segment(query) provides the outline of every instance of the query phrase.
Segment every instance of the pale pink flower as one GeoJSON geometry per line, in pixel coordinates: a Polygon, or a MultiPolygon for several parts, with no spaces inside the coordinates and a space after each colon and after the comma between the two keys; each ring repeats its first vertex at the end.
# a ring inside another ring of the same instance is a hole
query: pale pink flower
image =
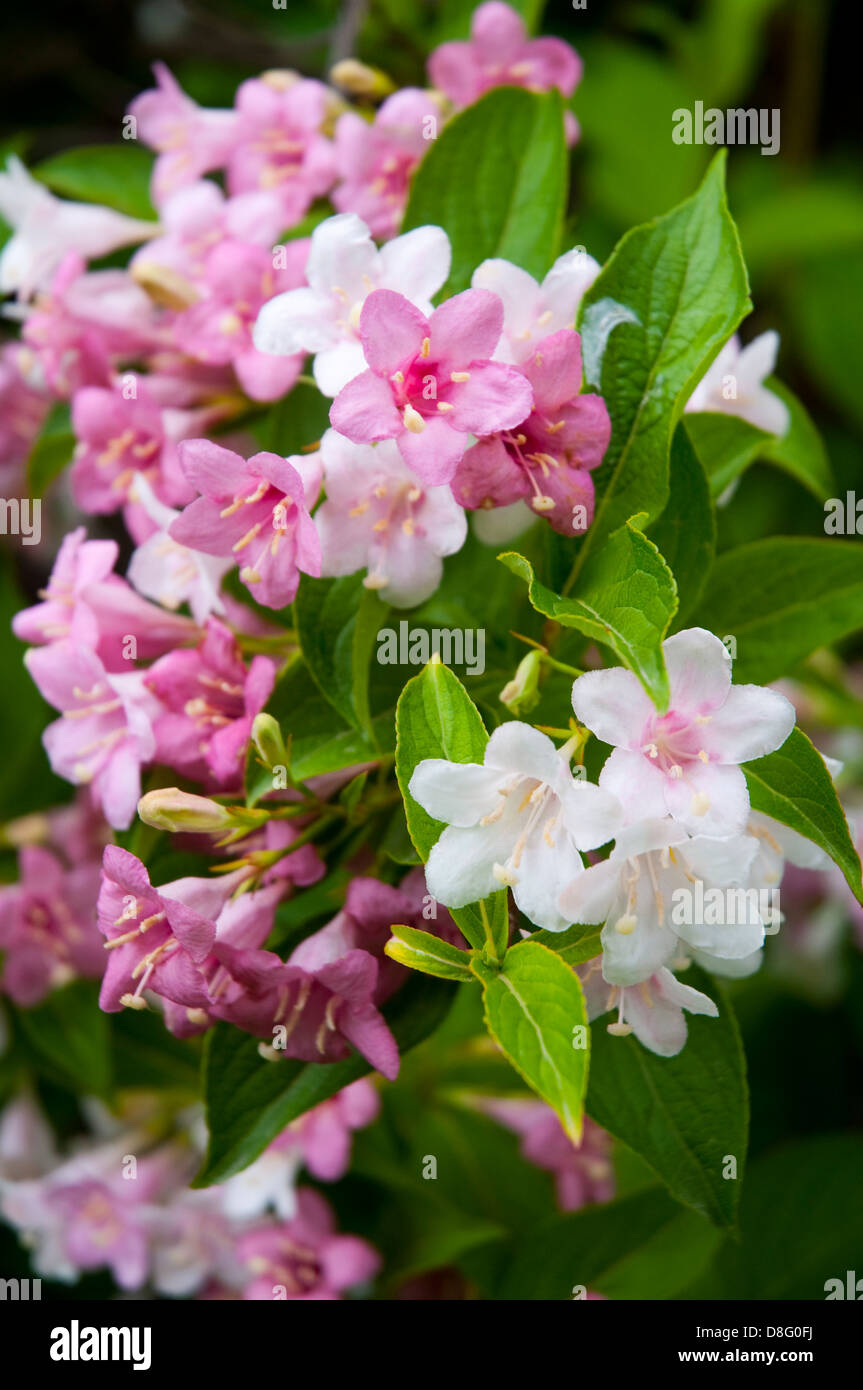
{"type": "Polygon", "coordinates": [[[663,1057],[674,1056],[682,1050],[687,1038],[687,1026],[683,1011],[717,1018],[719,1011],[714,1001],[706,995],[678,981],[669,969],[663,968],[639,984],[626,988],[610,985],[600,973],[598,960],[576,972],[580,976],[591,1021],[611,1010],[617,1010],[617,1020],[607,1027],[613,1036],[626,1036],[632,1033],[649,1050],[663,1057]]]}
{"type": "Polygon", "coordinates": [[[237,118],[234,111],[201,109],[181,88],[164,64],[158,63],[154,65],[157,87],[141,94],[130,104],[129,113],[137,121],[137,137],[160,153],[153,170],[152,191],[154,203],[158,208],[176,190],[200,178],[202,174],[223,167],[235,146],[237,135],[237,118]]]}
{"type": "Polygon", "coordinates": [[[109,823],[117,829],[129,828],[140,794],[140,768],[154,756],[155,741],[151,722],[159,706],[143,685],[143,673],[108,674],[94,651],[66,640],[28,651],[23,660],[44,698],[61,712],[62,717],[47,727],[42,739],[54,772],[76,785],[89,785],[93,802],[101,807],[109,823]]]}
{"type": "Polygon", "coordinates": [[[532,356],[541,342],[564,328],[573,329],[582,297],[595,280],[601,268],[596,260],[577,246],[560,256],[540,284],[522,268],[500,258],[485,260],[473,273],[471,286],[497,292],[504,305],[503,337],[496,353],[497,359],[520,364],[532,356]]]}
{"type": "Polygon", "coordinates": [[[4,958],[0,987],[19,1007],[28,1008],[39,1003],[52,988],[79,976],[99,978],[102,968],[102,950],[95,920],[95,907],[99,882],[98,866],[91,863],[67,870],[49,850],[35,846],[22,849],[19,856],[19,883],[0,889],[0,952],[4,958]]]}
{"type": "Polygon", "coordinates": [[[85,387],[76,392],[72,404],[72,423],[77,442],[71,480],[76,499],[83,510],[98,514],[116,511],[124,505],[137,474],[142,472],[160,498],[170,504],[183,505],[193,493],[180,470],[176,442],[195,427],[195,417],[190,413],[160,409],[143,386],[139,384],[133,397],[128,397],[118,390],[85,387]]]}
{"type": "Polygon", "coordinates": [[[231,364],[244,391],[254,400],[269,401],[280,398],[292,388],[302,368],[303,354],[277,357],[258,352],[252,341],[252,330],[261,307],[280,290],[285,290],[301,283],[307,248],[303,242],[291,242],[289,259],[285,270],[274,270],[272,249],[232,240],[223,240],[207,256],[202,283],[202,296],[176,316],[173,325],[174,340],[183,350],[200,361],[216,366],[231,364]]]}
{"type": "Polygon", "coordinates": [[[49,290],[39,295],[33,311],[24,322],[22,339],[36,354],[44,376],[54,394],[66,398],[84,385],[110,386],[113,367],[122,359],[130,360],[158,347],[160,338],[155,309],[149,298],[124,270],[108,270],[85,273],[85,264],[79,255],[71,251],[59,265],[49,290]]]}
{"type": "Polygon", "coordinates": [[[433,93],[407,87],[387,98],[378,110],[371,124],[352,111],[340,117],[335,131],[335,154],[339,180],[330,197],[338,211],[358,213],[376,238],[386,239],[395,235],[401,223],[413,171],[429,148],[441,118],[440,107],[433,93]]]}
{"type": "Polygon", "coordinates": [[[380,590],[382,599],[396,607],[411,607],[426,600],[441,583],[444,556],[460,551],[467,535],[466,516],[447,486],[425,487],[405,464],[394,440],[373,445],[355,445],[330,429],[322,441],[320,454],[324,468],[327,499],[316,513],[315,521],[322,547],[322,574],[329,576],[345,575],[366,568],[365,587],[380,590]]]}
{"type": "Polygon", "coordinates": [[[0,469],[14,469],[27,459],[50,407],[50,399],[43,385],[42,373],[38,372],[35,381],[33,372],[34,360],[32,352],[17,342],[9,342],[0,347],[0,469]]]}
{"type": "Polygon", "coordinates": [[[335,172],[334,150],[331,142],[320,132],[330,113],[332,95],[322,83],[311,79],[281,80],[273,73],[263,78],[246,80],[238,90],[235,101],[237,116],[237,142],[227,164],[227,181],[230,195],[261,190],[278,194],[286,227],[291,227],[305,214],[314,199],[325,195],[333,183],[335,172]]]}
{"type": "Polygon", "coordinates": [[[619,797],[632,820],[671,815],[694,835],[727,836],[742,832],[750,808],[746,780],[738,764],[762,757],[783,745],[795,724],[795,710],[789,701],[776,691],[754,685],[731,686],[731,660],[720,638],[701,628],[687,628],[662,643],[670,687],[669,711],[661,715],[636,677],[620,667],[586,673],[574,682],[572,700],[576,717],[613,749],[600,774],[600,786],[619,797]]]}
{"type": "MultiPolygon", "coordinates": [[[[428,64],[429,77],[432,83],[446,94],[457,108],[468,106],[492,88],[503,86],[521,86],[537,92],[557,88],[565,98],[571,97],[582,75],[583,65],[578,55],[567,43],[555,38],[529,39],[523,19],[512,7],[497,0],[489,0],[477,8],[473,14],[470,41],[444,43],[431,53],[428,64]]],[[[573,143],[577,136],[577,125],[571,115],[567,125],[568,142],[573,143]]]]}
{"type": "Polygon", "coordinates": [[[465,452],[471,434],[485,435],[512,428],[527,416],[533,403],[533,392],[526,378],[516,368],[490,360],[500,340],[504,311],[499,297],[487,291],[469,290],[448,300],[427,318],[402,295],[380,288],[367,297],[360,318],[360,336],[368,369],[342,388],[331,409],[330,420],[336,430],[358,444],[395,438],[405,462],[429,485],[449,482],[465,452]]]}
{"type": "Polygon", "coordinates": [[[160,212],[160,224],[164,233],[136,252],[130,263],[130,271],[145,284],[151,282],[157,285],[165,269],[181,279],[176,282],[169,278],[168,287],[175,283],[181,294],[186,285],[193,287],[205,278],[208,256],[225,239],[271,248],[283,229],[284,218],[278,198],[271,193],[250,193],[228,198],[214,181],[203,179],[180,189],[166,200],[160,212]]]}
{"type": "Polygon", "coordinates": [[[145,661],[195,639],[198,629],[190,619],[169,613],[143,599],[113,570],[120,550],[116,542],[108,540],[87,540],[83,526],[65,536],[39,603],[18,612],[13,619],[13,630],[19,639],[35,646],[66,640],[93,649],[109,672],[130,670],[130,639],[134,639],[134,657],[145,661]]]}

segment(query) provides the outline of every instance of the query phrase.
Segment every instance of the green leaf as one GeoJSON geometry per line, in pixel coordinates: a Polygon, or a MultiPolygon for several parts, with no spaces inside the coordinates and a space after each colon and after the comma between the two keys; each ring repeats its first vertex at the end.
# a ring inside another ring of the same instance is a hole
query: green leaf
{"type": "Polygon", "coordinates": [[[771,440],[771,436],[739,417],[719,412],[698,412],[684,416],[684,427],[693,448],[709,480],[711,493],[715,500],[760,456],[771,440]]]}
{"type": "Polygon", "coordinates": [[[764,384],[787,405],[791,416],[789,428],[784,436],[770,439],[763,449],[761,457],[783,469],[810,491],[819,502],[831,495],[835,485],[822,439],[804,406],[791,391],[775,378],[769,378],[764,384]]]}
{"type": "Polygon", "coordinates": [[[196,1040],[181,1041],[168,1032],[161,1016],[150,1010],[124,1009],[117,1014],[107,1015],[110,1031],[110,1055],[113,1062],[115,1084],[119,1087],[141,1088],[151,1091],[157,1086],[168,1091],[183,1091],[197,1097],[200,1083],[200,1051],[196,1040]]]}
{"type": "Polygon", "coordinates": [[[31,171],[56,193],[69,199],[106,206],[134,218],[152,221],[155,217],[149,191],[154,155],[132,140],[121,144],[87,146],[60,152],[41,162],[31,171]]]}
{"type": "Polygon", "coordinates": [[[530,940],[535,941],[558,954],[570,967],[590,960],[601,954],[601,925],[587,925],[575,924],[562,932],[550,932],[544,929],[532,933],[530,940]]]}
{"type": "Polygon", "coordinates": [[[78,980],[52,992],[42,1004],[30,1009],[15,1011],[15,1026],[35,1067],[50,1080],[78,1094],[92,1094],[104,1097],[110,1089],[112,1073],[112,1057],[109,1042],[109,1021],[98,1005],[98,988],[91,980],[78,980]]]}
{"type": "Polygon", "coordinates": [[[443,829],[442,823],[433,819],[410,795],[408,787],[416,766],[426,758],[440,758],[463,763],[482,763],[488,738],[481,716],[460,681],[438,658],[434,658],[404,686],[396,711],[396,774],[405,805],[408,828],[412,840],[424,863],[443,829]]]}
{"type": "Polygon", "coordinates": [[[501,257],[542,278],[557,255],[566,191],[566,155],[561,104],[558,92],[538,94],[515,88],[499,88],[449,121],[415,172],[403,225],[404,232],[426,224],[441,225],[449,236],[452,248],[451,273],[442,297],[455,294],[469,287],[473,270],[486,258],[501,257]]]}
{"type": "Polygon", "coordinates": [[[709,478],[713,498],[718,497],[756,461],[764,461],[782,469],[805,487],[821,502],[835,487],[822,440],[806,410],[790,390],[773,377],[765,383],[787,406],[790,412],[790,423],[787,433],[781,437],[773,436],[737,416],[715,412],[698,412],[685,417],[686,432],[709,478]]]}
{"type": "Polygon", "coordinates": [[[604,462],[594,476],[597,490],[596,512],[581,549],[577,567],[633,512],[633,499],[655,519],[668,495],[668,459],[672,433],[690,392],[750,306],[746,274],[735,227],[725,203],[724,152],[714,159],[697,194],[660,219],[627,233],[584,298],[580,317],[586,381],[603,395],[612,420],[612,439],[604,462]]]}
{"type": "Polygon", "coordinates": [[[697,614],[698,623],[721,636],[733,635],[736,640],[735,680],[765,684],[782,676],[813,651],[863,628],[863,546],[834,538],[773,537],[729,550],[717,559],[697,614]]]}
{"type": "Polygon", "coordinates": [[[655,546],[633,523],[636,518],[622,526],[594,556],[581,574],[572,597],[560,597],[535,579],[531,563],[513,551],[500,556],[502,563],[528,583],[530,601],[535,609],[565,626],[573,628],[611,648],[620,661],[634,672],[659,708],[666,709],[669,697],[668,681],[661,645],[678,605],[674,576],[655,546]]]}
{"type": "Polygon", "coordinates": [[[685,982],[717,1000],[720,1017],[687,1016],[688,1036],[683,1050],[674,1057],[662,1058],[649,1051],[633,1037],[611,1037],[602,1024],[593,1028],[591,1076],[586,1105],[590,1116],[646,1160],[680,1202],[704,1214],[717,1226],[734,1227],[748,1139],[748,1096],[743,1049],[731,1004],[715,982],[691,965],[685,982]],[[737,1160],[737,1178],[722,1177],[727,1155],[737,1160]]]}
{"type": "Polygon", "coordinates": [[[474,956],[471,966],[482,981],[485,1018],[488,1030],[525,1081],[555,1110],[567,1135],[576,1143],[580,1143],[590,1050],[584,998],[577,975],[557,954],[531,939],[523,941],[508,951],[500,971],[487,968],[474,956]]]}
{"type": "Polygon", "coordinates": [[[27,484],[30,495],[34,498],[41,498],[51,483],[72,460],[76,442],[74,433],[71,427],[69,407],[66,403],[58,402],[50,411],[33,446],[27,462],[27,484]]]}
{"type": "Polygon", "coordinates": [[[683,427],[679,423],[672,441],[670,463],[670,488],[668,501],[660,517],[651,529],[650,537],[673,572],[680,600],[680,606],[675,619],[675,627],[682,627],[685,616],[696,606],[713,562],[716,543],[716,523],[709,483],[703,467],[683,427]]]}
{"type": "Polygon", "coordinates": [[[385,951],[390,958],[412,969],[444,979],[471,982],[475,977],[471,974],[468,957],[465,952],[429,933],[402,925],[392,925],[393,936],[386,944],[385,951]]]}
{"type": "MultiPolygon", "coordinates": [[[[863,1206],[859,1199],[860,1174],[863,1163],[863,1140],[859,1133],[811,1136],[762,1155],[751,1166],[741,1206],[739,1239],[726,1239],[712,1270],[682,1294],[686,1299],[824,1300],[828,1292],[836,1296],[837,1289],[827,1281],[838,1280],[842,1291],[839,1297],[847,1298],[847,1272],[856,1270],[855,1279],[860,1277],[860,1251],[863,1246],[863,1206]]],[[[849,1296],[860,1298],[856,1288],[849,1296]]]]}
{"type": "Polygon", "coordinates": [[[773,753],[744,765],[752,807],[788,826],[816,844],[828,854],[841,869],[855,896],[863,903],[863,883],[861,879],[861,863],[831,777],[822,757],[802,730],[795,728],[782,747],[773,753]]]}
{"type": "Polygon", "coordinates": [[[258,416],[253,425],[253,432],[261,450],[274,452],[283,456],[302,453],[318,442],[329,426],[329,402],[312,384],[302,381],[297,383],[285,397],[258,416]]]}
{"type": "MultiPolygon", "coordinates": [[[[220,1023],[206,1036],[203,1081],[209,1139],[206,1160],[191,1186],[204,1187],[223,1181],[248,1166],[289,1123],[373,1069],[359,1054],[337,1063],[306,1063],[293,1059],[263,1061],[257,1051],[259,1041],[231,1025],[220,1023]]],[[[453,998],[451,986],[417,976],[410,978],[383,1010],[402,1054],[433,1032],[445,1017],[453,998]]]]}
{"type": "Polygon", "coordinates": [[[365,588],[360,573],[349,577],[334,579],[303,578],[295,603],[296,625],[306,665],[323,695],[350,725],[368,731],[371,723],[368,698],[369,665],[380,625],[388,609],[378,596],[365,588]]]}
{"type": "Polygon", "coordinates": [[[623,1261],[671,1223],[679,1213],[679,1208],[662,1189],[653,1188],[609,1203],[550,1217],[511,1243],[502,1266],[502,1276],[493,1296],[501,1300],[571,1300],[580,1287],[591,1291],[623,1261]]]}
{"type": "MultiPolygon", "coordinates": [[[[423,863],[445,827],[435,820],[411,797],[408,789],[415,767],[426,758],[442,758],[450,761],[482,763],[488,738],[481,716],[459,680],[438,658],[433,658],[420,673],[406,684],[399,699],[396,714],[396,774],[404,802],[408,829],[412,841],[423,863]]],[[[485,903],[451,910],[451,914],[472,946],[481,948],[491,932],[499,956],[505,947],[508,928],[501,924],[506,915],[506,892],[491,895],[485,903]]]]}

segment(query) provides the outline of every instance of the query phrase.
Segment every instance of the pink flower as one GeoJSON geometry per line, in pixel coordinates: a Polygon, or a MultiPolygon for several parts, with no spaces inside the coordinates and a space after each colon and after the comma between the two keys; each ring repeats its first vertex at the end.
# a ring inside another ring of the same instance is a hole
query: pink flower
{"type": "Polygon", "coordinates": [[[198,781],[215,781],[230,790],[241,785],[253,719],[269,698],[275,682],[276,666],[268,657],[255,655],[247,672],[239,648],[231,632],[220,620],[211,617],[207,622],[202,644],[194,650],[176,650],[159,659],[145,675],[146,686],[157,696],[164,710],[154,721],[158,760],[198,781]]]}
{"type": "Polygon", "coordinates": [[[254,190],[272,191],[279,195],[286,227],[290,227],[302,218],[314,199],[327,194],[335,175],[334,147],[320,132],[329,114],[331,94],[322,83],[307,79],[294,79],[274,73],[260,79],[251,79],[241,84],[236,97],[237,125],[237,144],[228,162],[227,177],[229,192],[233,195],[254,190]]]}
{"type": "Polygon", "coordinates": [[[124,505],[137,473],[143,473],[163,501],[181,505],[189,500],[191,491],[180,472],[175,440],[190,425],[179,412],[161,411],[143,387],[138,385],[135,397],[128,398],[119,391],[88,386],[76,392],[72,406],[72,424],[78,441],[71,477],[76,500],[85,511],[99,514],[116,511],[124,505]]]}
{"type": "Polygon", "coordinates": [[[71,1160],[54,1171],[45,1182],[46,1220],[54,1219],[60,1225],[59,1244],[74,1273],[108,1266],[120,1289],[133,1290],[141,1288],[149,1273],[151,1232],[157,1209],[155,1205],[164,1188],[168,1174],[164,1156],[157,1154],[137,1160],[134,1179],[125,1176],[121,1155],[113,1144],[103,1157],[100,1151],[71,1160]]]}
{"type": "Polygon", "coordinates": [[[621,667],[589,672],[574,681],[572,699],[575,715],[603,741],[615,747],[600,775],[600,786],[619,797],[632,820],[670,815],[693,834],[726,837],[742,832],[750,808],[746,780],[738,765],[763,756],[782,746],[795,724],[794,706],[778,692],[754,685],[731,686],[730,657],[718,637],[699,627],[678,632],[662,644],[671,690],[669,712],[660,715],[636,677],[621,667]]]}
{"type": "Polygon", "coordinates": [[[358,331],[361,309],[369,293],[380,287],[400,292],[426,314],[432,314],[431,299],[448,278],[451,256],[448,236],[439,226],[419,227],[377,248],[365,223],[352,212],[325,219],[311,234],[305,272],[308,284],[272,298],[261,310],[254,331],[255,346],[262,352],[275,354],[314,353],[314,379],[323,394],[333,397],[366,366],[358,331]]]}
{"type": "Polygon", "coordinates": [[[131,104],[128,113],[136,119],[138,139],[160,152],[153,171],[152,190],[154,203],[159,206],[177,189],[200,178],[202,174],[224,166],[236,142],[237,118],[233,111],[203,109],[185,94],[168,69],[160,62],[153,66],[158,86],[141,94],[131,104]]]}
{"type": "Polygon", "coordinates": [[[500,339],[503,321],[503,306],[497,295],[481,290],[466,291],[445,302],[428,319],[403,296],[382,288],[367,296],[360,319],[360,336],[368,369],[346,385],[335,399],[330,414],[331,423],[342,434],[358,444],[394,438],[406,463],[429,485],[449,482],[464,454],[470,434],[487,435],[517,425],[530,411],[534,397],[529,382],[516,368],[490,361],[500,339]]]}
{"type": "Polygon", "coordinates": [[[275,1148],[298,1149],[309,1172],[317,1179],[328,1182],[336,1181],[347,1172],[350,1162],[352,1132],[370,1125],[377,1117],[380,1107],[378,1092],[370,1080],[362,1078],[340,1091],[333,1097],[308,1111],[290,1126],[274,1143],[275,1148]]]}
{"type": "Polygon", "coordinates": [[[280,609],[293,601],[299,582],[299,571],[320,575],[320,544],[307,507],[316,496],[321,478],[305,460],[296,457],[289,461],[270,453],[258,453],[249,460],[203,438],[182,444],[180,454],[184,475],[201,494],[169,528],[169,534],[180,543],[211,555],[236,557],[244,561],[239,576],[256,599],[265,606],[280,609]],[[306,470],[309,498],[299,468],[306,470]]]}
{"type": "Polygon", "coordinates": [[[16,342],[8,342],[0,350],[0,468],[12,468],[26,462],[49,408],[49,398],[41,383],[41,374],[31,351],[16,342]]]}
{"type": "Polygon", "coordinates": [[[75,784],[89,784],[93,801],[100,805],[109,823],[119,830],[130,826],[140,795],[140,767],[154,756],[155,746],[152,723],[158,705],[144,687],[142,672],[109,675],[94,651],[66,640],[26,652],[25,663],[42,696],[63,714],[43,732],[43,742],[52,767],[58,775],[75,784]]]}
{"type": "Polygon", "coordinates": [[[107,540],[87,541],[85,529],[81,526],[64,537],[41,602],[16,614],[12,626],[17,638],[37,646],[64,640],[93,649],[108,672],[130,671],[129,640],[134,638],[134,656],[146,661],[195,638],[198,629],[189,618],[173,615],[139,597],[122,578],[112,572],[118,556],[117,542],[107,540]]]}
{"type": "Polygon", "coordinates": [[[262,1216],[271,1208],[284,1221],[296,1213],[295,1178],[304,1163],[312,1175],[322,1181],[338,1181],[349,1168],[353,1131],[369,1125],[377,1116],[380,1104],[377,1090],[369,1079],[361,1078],[305,1113],[286,1128],[251,1165],[227,1181],[220,1189],[224,1210],[232,1220],[246,1221],[262,1216]]]}
{"type": "Polygon", "coordinates": [[[465,541],[467,529],[464,513],[447,486],[424,487],[405,464],[394,441],[384,441],[375,446],[353,444],[331,429],[323,438],[320,455],[324,465],[327,498],[314,517],[322,547],[322,573],[328,576],[348,575],[364,567],[368,572],[364,581],[367,588],[380,590],[385,601],[397,607],[410,607],[427,599],[440,584],[443,568],[442,557],[457,552],[465,541]]]}
{"type": "Polygon", "coordinates": [[[398,231],[406,203],[411,175],[429,147],[440,119],[440,108],[433,94],[415,88],[406,88],[389,97],[379,108],[371,125],[358,114],[351,112],[340,117],[335,132],[335,156],[340,181],[331,195],[333,205],[341,212],[355,212],[362,218],[376,238],[389,239],[398,231]]]}
{"type": "Polygon", "coordinates": [[[558,1204],[562,1210],[576,1210],[590,1203],[609,1201],[614,1194],[614,1175],[610,1160],[611,1144],[607,1133],[586,1116],[581,1145],[576,1146],[566,1134],[553,1110],[541,1101],[530,1099],[491,1099],[480,1101],[482,1110],[522,1137],[521,1152],[526,1161],[554,1173],[558,1204]]]}
{"type": "Polygon", "coordinates": [[[74,252],[69,252],[58,268],[49,291],[41,295],[23,327],[23,339],[36,353],[45,378],[54,393],[66,398],[85,385],[109,386],[114,360],[131,359],[159,345],[153,302],[125,271],[111,270],[86,273],[83,260],[74,252]]]}
{"type": "Polygon", "coordinates": [[[342,939],[325,928],[300,944],[285,964],[269,952],[247,953],[244,959],[222,955],[226,969],[240,988],[227,993],[214,1007],[216,1015],[268,1041],[279,1054],[316,1062],[345,1060],[353,1047],[389,1079],[395,1079],[399,1066],[398,1046],[376,1005],[379,992],[379,962],[364,949],[346,949],[342,939]]]}
{"type": "Polygon", "coordinates": [[[101,944],[95,922],[95,907],[99,883],[98,865],[85,864],[67,871],[53,854],[40,847],[24,847],[19,856],[19,883],[0,890],[0,952],[3,956],[2,990],[20,1007],[27,1008],[39,1003],[52,988],[78,976],[99,978],[103,966],[101,944]]]}
{"type": "Polygon", "coordinates": [[[206,294],[178,315],[173,326],[175,341],[185,352],[203,362],[214,365],[232,364],[243,389],[253,400],[268,401],[280,398],[293,386],[302,368],[303,354],[275,358],[258,352],[252,343],[252,330],[260,309],[276,293],[301,283],[306,256],[305,243],[291,243],[291,266],[287,271],[274,272],[272,250],[227,239],[217,245],[207,258],[204,279],[206,294]]]}
{"type": "Polygon", "coordinates": [[[599,466],[610,440],[611,426],[604,400],[595,394],[580,394],[582,370],[579,334],[564,328],[539,342],[531,358],[520,367],[533,389],[534,409],[517,427],[478,442],[466,452],[453,481],[453,492],[460,504],[471,509],[506,506],[525,499],[563,535],[583,534],[593,517],[594,489],[590,471],[599,466]]]}
{"type": "Polygon", "coordinates": [[[167,199],[161,210],[160,222],[165,233],[137,251],[130,262],[131,274],[143,283],[158,286],[166,270],[171,274],[165,282],[168,287],[175,283],[179,291],[193,287],[205,278],[208,256],[223,240],[231,240],[272,248],[283,227],[284,218],[277,195],[267,193],[251,193],[228,198],[215,182],[204,179],[182,188],[167,199]],[[182,277],[178,283],[172,277],[182,277]]]}
{"type": "Polygon", "coordinates": [[[326,1201],[310,1188],[298,1192],[298,1210],[295,1219],[280,1225],[260,1226],[241,1235],[237,1242],[237,1254],[249,1270],[250,1280],[243,1293],[246,1300],[337,1300],[345,1289],[372,1278],[380,1268],[380,1260],[373,1247],[357,1237],[336,1234],[332,1213],[326,1201]]]}
{"type": "MultiPolygon", "coordinates": [[[[529,39],[521,16],[508,5],[491,0],[477,8],[473,15],[470,41],[444,43],[431,53],[428,64],[429,77],[434,86],[445,92],[457,108],[465,107],[493,88],[501,86],[521,86],[537,92],[557,88],[565,98],[571,97],[582,75],[582,61],[568,44],[556,38],[529,39]]],[[[570,144],[575,140],[577,128],[572,120],[568,129],[570,144]]]]}
{"type": "MultiPolygon", "coordinates": [[[[113,1013],[124,1007],[144,1007],[143,993],[146,989],[182,1006],[184,1010],[205,1010],[211,1001],[205,967],[210,960],[217,936],[217,924],[241,878],[237,873],[213,879],[189,877],[154,889],[144,866],[134,855],[112,844],[103,853],[102,884],[98,902],[98,925],[106,940],[107,959],[100,997],[100,1008],[113,1013]]],[[[253,893],[238,900],[246,909],[259,907],[253,893]]],[[[271,922],[271,915],[263,921],[264,938],[271,922]]]]}

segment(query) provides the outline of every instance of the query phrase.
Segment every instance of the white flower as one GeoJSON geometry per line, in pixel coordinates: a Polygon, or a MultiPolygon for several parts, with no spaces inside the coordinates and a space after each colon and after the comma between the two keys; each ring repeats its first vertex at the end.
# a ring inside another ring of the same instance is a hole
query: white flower
{"type": "Polygon", "coordinates": [[[774,371],[779,344],[779,335],[774,331],[768,331],[757,337],[744,348],[735,334],[722,349],[684,407],[686,412],[719,412],[734,415],[773,435],[783,436],[789,428],[790,416],[787,406],[778,396],[763,385],[764,380],[774,371]]]}
{"type": "Polygon", "coordinates": [[[541,284],[521,268],[502,259],[488,259],[473,272],[472,287],[490,290],[500,295],[504,305],[504,336],[495,355],[497,359],[516,364],[523,363],[535,350],[538,342],[561,329],[573,329],[581,299],[601,270],[598,262],[577,247],[558,258],[541,284]]]}
{"type": "Polygon", "coordinates": [[[228,1179],[219,1189],[225,1214],[233,1221],[244,1221],[256,1219],[272,1209],[280,1220],[290,1220],[296,1213],[296,1178],[303,1161],[302,1150],[270,1146],[247,1168],[228,1179]]]}
{"type": "Polygon", "coordinates": [[[737,960],[751,955],[762,947],[766,922],[761,914],[758,894],[747,896],[725,890],[748,888],[751,867],[759,847],[756,839],[744,835],[725,838],[691,837],[671,819],[644,821],[622,830],[608,859],[587,869],[562,891],[559,906],[569,922],[602,923],[603,973],[606,980],[620,986],[637,985],[681,955],[681,942],[688,952],[703,951],[722,960],[737,960]]]}
{"type": "Polygon", "coordinates": [[[449,825],[431,851],[425,871],[430,895],[446,906],[456,908],[482,899],[502,886],[511,886],[517,907],[536,925],[552,931],[564,931],[574,919],[563,917],[556,903],[562,888],[585,869],[578,851],[597,847],[612,838],[622,818],[618,800],[598,788],[574,778],[569,767],[569,748],[557,751],[549,738],[527,724],[512,721],[495,730],[488,741],[482,765],[428,758],[417,765],[410,783],[410,793],[429,814],[449,825]]]}
{"type": "Polygon", "coordinates": [[[9,156],[5,172],[0,172],[0,215],[13,227],[13,234],[0,255],[0,293],[17,293],[21,299],[29,299],[36,291],[49,288],[55,271],[68,252],[76,251],[86,260],[101,257],[120,247],[139,243],[155,235],[159,229],[158,223],[133,219],[105,207],[56,199],[44,185],[34,179],[17,157],[9,156]]]}
{"type": "Polygon", "coordinates": [[[686,1041],[687,1027],[683,1012],[718,1017],[718,1008],[712,999],[691,987],[681,984],[669,970],[664,968],[636,986],[623,988],[608,983],[598,969],[599,962],[595,961],[579,972],[591,1021],[611,1009],[617,1009],[617,1021],[608,1026],[608,1031],[616,1036],[625,1036],[631,1033],[646,1047],[659,1056],[670,1057],[680,1052],[686,1041]]]}
{"type": "Polygon", "coordinates": [[[254,344],[259,352],[289,356],[302,351],[315,354],[313,373],[321,393],[334,398],[344,386],[367,368],[358,332],[359,318],[366,297],[375,289],[386,288],[402,294],[426,315],[432,314],[431,297],[441,288],[449,273],[451,253],[448,237],[441,227],[423,226],[398,237],[377,248],[365,223],[354,213],[344,213],[325,220],[313,231],[306,270],[308,287],[291,290],[272,298],[260,311],[254,331],[254,344]]]}

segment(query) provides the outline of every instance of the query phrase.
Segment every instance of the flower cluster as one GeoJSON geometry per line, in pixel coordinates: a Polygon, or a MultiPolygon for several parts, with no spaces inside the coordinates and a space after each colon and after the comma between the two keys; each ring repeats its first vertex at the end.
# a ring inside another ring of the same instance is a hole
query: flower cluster
{"type": "Polygon", "coordinates": [[[222,1184],[198,1192],[188,1186],[199,1156],[199,1122],[187,1113],[184,1127],[166,1141],[153,1140],[153,1104],[122,1122],[91,1105],[92,1132],[74,1152],[62,1154],[39,1108],[26,1092],[7,1105],[0,1122],[0,1213],[28,1242],[37,1274],[60,1282],[74,1282],[87,1272],[107,1267],[121,1290],[204,1299],[286,1300],[339,1299],[346,1290],[369,1281],[381,1266],[377,1252],[363,1239],[338,1233],[330,1205],[315,1189],[296,1185],[302,1166],[320,1181],[335,1181],[348,1169],[352,1132],[373,1122],[378,1110],[378,1095],[370,1080],[358,1080],[287,1128],[251,1167],[222,1184]]]}
{"type": "Polygon", "coordinates": [[[795,709],[782,693],[752,685],[731,685],[731,659],[722,641],[698,627],[679,632],[662,644],[671,692],[668,710],[659,711],[634,675],[620,667],[587,672],[573,682],[572,705],[580,724],[612,748],[595,786],[571,774],[572,741],[559,751],[545,734],[516,720],[503,725],[489,738],[483,765],[425,759],[412,775],[411,794],[433,817],[448,824],[428,859],[429,890],[454,909],[507,885],[521,913],[537,926],[556,933],[573,924],[602,924],[602,953],[582,971],[591,1017],[616,1008],[615,1035],[632,1033],[660,1056],[678,1053],[687,1038],[683,1011],[716,1014],[713,1000],[678,981],[672,972],[694,960],[717,974],[745,975],[758,967],[766,931],[777,928],[773,907],[757,890],[778,888],[785,861],[812,865],[827,859],[812,843],[752,809],[742,765],[783,745],[795,723],[795,709]],[[614,841],[608,856],[585,867],[581,854],[614,841]]]}

